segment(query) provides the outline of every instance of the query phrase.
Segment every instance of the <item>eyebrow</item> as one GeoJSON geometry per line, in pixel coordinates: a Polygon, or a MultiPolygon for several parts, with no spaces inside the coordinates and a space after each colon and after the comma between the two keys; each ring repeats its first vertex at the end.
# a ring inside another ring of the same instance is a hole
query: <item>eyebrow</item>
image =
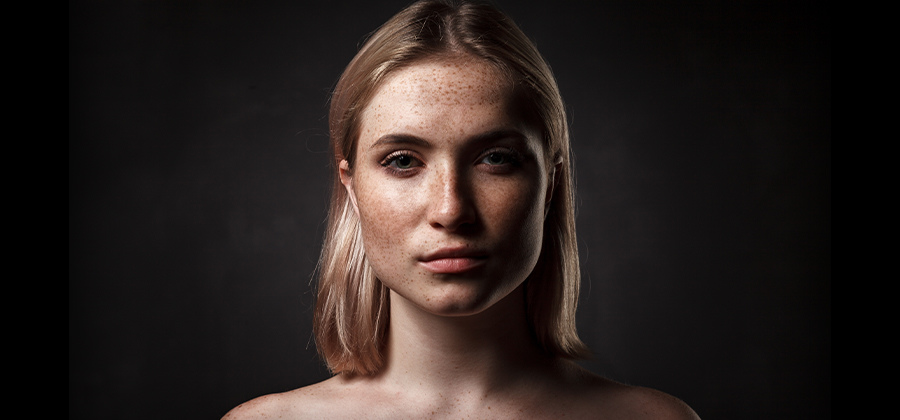
{"type": "Polygon", "coordinates": [[[386,134],[375,141],[369,148],[373,148],[385,145],[408,144],[414,145],[422,147],[427,147],[431,146],[431,143],[424,139],[413,135],[405,134],[386,134]]]}
{"type": "MultiPolygon", "coordinates": [[[[407,144],[422,147],[431,147],[432,143],[423,138],[408,134],[386,134],[377,139],[369,148],[374,148],[385,145],[407,144]]],[[[519,140],[526,140],[527,138],[524,134],[517,130],[513,129],[500,129],[476,135],[467,139],[466,142],[471,143],[478,143],[489,142],[505,138],[513,138],[519,140]]]]}

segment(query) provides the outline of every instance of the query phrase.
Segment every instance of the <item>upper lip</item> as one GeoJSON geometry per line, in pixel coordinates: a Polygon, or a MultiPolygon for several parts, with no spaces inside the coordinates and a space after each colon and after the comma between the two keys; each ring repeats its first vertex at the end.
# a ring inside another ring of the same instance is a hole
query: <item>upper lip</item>
{"type": "Polygon", "coordinates": [[[451,258],[479,258],[487,256],[485,252],[465,246],[448,246],[450,247],[445,247],[426,253],[419,259],[425,262],[442,259],[451,258]]]}

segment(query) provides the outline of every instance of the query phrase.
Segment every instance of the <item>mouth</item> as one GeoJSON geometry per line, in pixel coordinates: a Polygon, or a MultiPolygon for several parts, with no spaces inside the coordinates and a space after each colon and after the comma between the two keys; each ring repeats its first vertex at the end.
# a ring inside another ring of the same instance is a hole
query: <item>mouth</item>
{"type": "Polygon", "coordinates": [[[483,252],[460,247],[454,248],[443,248],[425,255],[419,260],[419,264],[429,271],[436,274],[457,274],[466,272],[477,268],[483,265],[487,259],[487,255],[483,252]]]}

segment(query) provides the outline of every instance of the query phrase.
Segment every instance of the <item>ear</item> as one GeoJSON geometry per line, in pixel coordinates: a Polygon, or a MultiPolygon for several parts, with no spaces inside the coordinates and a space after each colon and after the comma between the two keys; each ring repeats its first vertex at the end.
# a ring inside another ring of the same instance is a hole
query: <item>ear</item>
{"type": "Polygon", "coordinates": [[[356,212],[358,216],[358,210],[356,197],[352,182],[352,172],[350,168],[347,160],[342,159],[339,164],[339,174],[341,182],[344,186],[349,196],[355,212],[356,212]]]}
{"type": "Polygon", "coordinates": [[[549,171],[545,199],[545,206],[544,217],[546,218],[549,211],[553,196],[555,190],[559,181],[562,168],[562,161],[558,161],[552,166],[551,166],[549,171]]]}

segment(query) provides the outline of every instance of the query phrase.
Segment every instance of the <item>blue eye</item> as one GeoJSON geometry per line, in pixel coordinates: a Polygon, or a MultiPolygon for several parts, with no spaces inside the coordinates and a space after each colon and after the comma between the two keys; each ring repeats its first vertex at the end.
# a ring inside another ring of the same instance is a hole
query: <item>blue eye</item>
{"type": "Polygon", "coordinates": [[[501,149],[494,149],[483,153],[479,163],[491,166],[503,166],[516,165],[521,162],[521,160],[517,152],[513,149],[508,149],[505,148],[501,149]]]}
{"type": "Polygon", "coordinates": [[[510,163],[511,158],[507,155],[499,152],[492,152],[485,156],[482,162],[491,165],[501,165],[506,163],[510,163]]]}
{"type": "Polygon", "coordinates": [[[400,155],[393,159],[393,163],[397,167],[401,169],[407,169],[413,166],[413,158],[407,155],[400,155]]]}
{"type": "Polygon", "coordinates": [[[388,155],[385,159],[381,161],[381,165],[387,169],[397,174],[405,173],[414,169],[422,165],[421,161],[415,157],[410,152],[404,151],[398,151],[388,155]]]}

